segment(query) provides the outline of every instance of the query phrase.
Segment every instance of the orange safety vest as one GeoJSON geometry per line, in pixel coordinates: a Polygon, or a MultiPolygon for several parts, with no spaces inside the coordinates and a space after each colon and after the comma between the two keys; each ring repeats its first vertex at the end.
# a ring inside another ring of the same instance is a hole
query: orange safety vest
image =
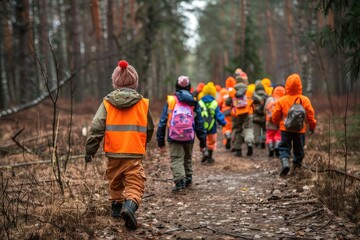
{"type": "Polygon", "coordinates": [[[104,152],[117,153],[140,154],[145,154],[146,150],[147,126],[147,117],[149,106],[149,100],[144,98],[130,108],[123,109],[119,109],[112,105],[106,100],[103,101],[105,107],[107,112],[106,122],[106,126],[104,142],[104,152]]]}

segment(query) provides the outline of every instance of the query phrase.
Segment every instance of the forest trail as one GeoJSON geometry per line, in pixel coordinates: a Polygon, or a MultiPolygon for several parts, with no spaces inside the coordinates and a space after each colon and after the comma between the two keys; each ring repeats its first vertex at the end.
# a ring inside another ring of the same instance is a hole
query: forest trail
{"type": "MultiPolygon", "coordinates": [[[[193,185],[181,193],[171,193],[173,185],[168,155],[162,156],[156,152],[144,164],[148,179],[143,203],[137,213],[140,226],[136,231],[130,232],[125,229],[122,222],[107,221],[109,225],[94,232],[98,239],[358,239],[355,226],[343,219],[335,216],[325,207],[318,200],[312,191],[314,184],[314,174],[304,169],[302,176],[290,176],[284,179],[279,177],[279,160],[275,158],[269,159],[266,154],[266,150],[256,148],[253,157],[234,158],[232,153],[220,145],[215,153],[215,163],[211,165],[205,165],[201,163],[201,155],[196,144],[194,148],[193,169],[194,167],[193,185]]],[[[108,215],[103,217],[109,219],[108,215]]]]}
{"type": "MultiPolygon", "coordinates": [[[[289,176],[284,179],[279,177],[280,162],[277,158],[268,159],[266,149],[254,148],[254,156],[237,158],[221,145],[221,134],[218,135],[218,148],[214,153],[215,163],[211,165],[201,164],[201,155],[198,142],[194,145],[193,168],[193,185],[181,193],[172,193],[173,181],[170,167],[169,152],[162,155],[156,148],[155,135],[148,148],[148,154],[143,163],[147,178],[143,202],[137,212],[139,228],[134,231],[127,231],[122,220],[111,219],[111,205],[107,198],[107,181],[104,177],[107,162],[100,149],[94,161],[85,168],[83,158],[85,137],[80,135],[82,126],[91,121],[92,114],[75,115],[74,135],[76,135],[73,152],[74,158],[68,166],[63,178],[67,185],[65,195],[61,195],[53,176],[51,166],[46,164],[37,164],[6,169],[2,171],[5,180],[10,183],[3,191],[10,201],[3,204],[9,207],[3,210],[17,221],[18,227],[8,226],[9,234],[15,239],[160,239],[212,239],[337,239],[360,239],[359,228],[346,219],[335,215],[319,201],[315,194],[316,182],[316,174],[304,168],[302,176],[289,176]],[[29,196],[26,201],[23,196],[29,196]]],[[[38,152],[40,155],[32,155],[18,150],[13,153],[9,153],[2,158],[2,164],[15,164],[49,158],[46,141],[42,144],[36,130],[36,122],[26,116],[36,116],[39,111],[46,109],[46,105],[38,109],[33,109],[20,114],[19,121],[8,121],[3,124],[1,130],[1,140],[4,146],[9,143],[11,138],[22,126],[26,126],[25,133],[17,138],[22,144],[38,152]],[[36,137],[37,141],[20,141],[21,137],[26,138],[25,134],[36,137]]],[[[304,165],[314,166],[308,161],[313,158],[314,150],[306,151],[304,165]]],[[[67,136],[63,129],[62,136],[67,136]]]]}

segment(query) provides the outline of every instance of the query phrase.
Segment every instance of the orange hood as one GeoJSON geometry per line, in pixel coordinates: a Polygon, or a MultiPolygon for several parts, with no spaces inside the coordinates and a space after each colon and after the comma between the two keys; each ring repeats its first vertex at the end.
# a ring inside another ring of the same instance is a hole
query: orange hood
{"type": "Polygon", "coordinates": [[[276,100],[277,99],[285,95],[285,88],[282,86],[276,86],[273,91],[272,98],[273,96],[276,100]]]}
{"type": "Polygon", "coordinates": [[[236,80],[232,77],[231,76],[227,78],[225,84],[226,88],[233,88],[235,86],[236,82],[236,80]]]}
{"type": "Polygon", "coordinates": [[[300,76],[297,74],[292,74],[287,78],[285,86],[285,90],[287,95],[297,95],[302,94],[302,82],[300,76]]]}

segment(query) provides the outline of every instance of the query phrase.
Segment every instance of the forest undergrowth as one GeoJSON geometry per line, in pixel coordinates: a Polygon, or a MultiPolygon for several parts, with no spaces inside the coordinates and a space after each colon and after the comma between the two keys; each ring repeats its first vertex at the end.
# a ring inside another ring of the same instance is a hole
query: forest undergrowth
{"type": "MultiPolygon", "coordinates": [[[[1,119],[0,138],[1,169],[0,182],[1,239],[124,239],[115,236],[136,236],[128,239],[168,239],[175,236],[182,237],[176,233],[181,232],[187,236],[207,236],[205,239],[231,239],[239,237],[253,239],[260,234],[253,229],[251,235],[240,235],[234,226],[242,220],[236,216],[221,220],[221,214],[214,214],[208,217],[218,223],[232,222],[221,231],[202,218],[210,212],[227,203],[231,205],[230,214],[236,211],[244,212],[235,203],[244,197],[242,193],[258,187],[270,196],[267,201],[279,199],[279,195],[264,185],[272,182],[274,188],[280,186],[282,195],[279,203],[295,195],[288,189],[298,189],[300,201],[315,201],[314,206],[320,204],[335,216],[354,225],[344,239],[356,239],[360,234],[360,168],[358,132],[360,121],[360,115],[350,114],[347,127],[346,145],[342,117],[331,119],[325,114],[318,114],[318,127],[315,134],[306,139],[306,156],[304,161],[303,178],[283,180],[277,178],[278,162],[267,159],[265,150],[260,150],[250,159],[241,159],[241,163],[219,146],[218,160],[215,166],[203,167],[198,161],[201,153],[196,149],[194,155],[194,166],[198,173],[198,182],[191,191],[182,196],[171,196],[172,179],[167,156],[161,156],[156,148],[155,135],[148,147],[148,153],[144,163],[148,179],[143,206],[139,211],[139,220],[143,225],[133,234],[119,229],[109,216],[110,206],[107,196],[107,183],[104,177],[106,166],[106,159],[100,149],[93,163],[84,165],[84,147],[87,129],[94,113],[74,113],[70,149],[68,139],[69,112],[64,108],[60,108],[56,152],[51,146],[52,133],[51,122],[50,105],[42,102],[41,106],[1,119]],[[227,199],[215,198],[206,204],[215,203],[205,211],[203,206],[196,205],[197,200],[204,198],[202,194],[209,191],[212,193],[208,197],[220,195],[227,199]],[[184,219],[184,215],[171,215],[179,209],[189,213],[194,226],[190,230],[185,227],[188,220],[184,220],[183,224],[171,223],[177,218],[184,219]],[[239,184],[236,179],[247,181],[253,181],[249,187],[229,187],[229,184],[239,184]],[[259,174],[270,178],[269,182],[256,180],[259,174]],[[301,195],[306,186],[311,186],[308,196],[301,195]],[[59,170],[54,160],[54,152],[59,158],[59,170]],[[222,237],[211,238],[211,233],[206,235],[205,230],[222,237]],[[61,172],[61,180],[57,177],[57,172],[61,172]],[[60,180],[63,186],[64,192],[59,187],[60,180]],[[168,229],[171,224],[178,227],[168,229]],[[233,192],[227,197],[227,190],[233,192]],[[214,191],[213,186],[221,186],[214,191]]],[[[259,197],[260,193],[254,193],[254,199],[248,199],[248,203],[256,200],[259,209],[266,197],[259,197]]],[[[268,230],[270,237],[282,236],[287,230],[268,230]]],[[[317,231],[325,231],[327,225],[332,226],[326,219],[323,228],[316,227],[317,231]]],[[[302,237],[308,233],[299,230],[293,234],[302,237]]],[[[258,222],[264,219],[264,215],[254,215],[258,219],[252,221],[258,222]]],[[[157,120],[160,109],[154,109],[154,115],[157,120]]],[[[284,208],[275,203],[271,210],[284,208]]],[[[271,228],[284,229],[280,225],[271,228]]],[[[94,107],[83,106],[90,109],[94,107]]]]}

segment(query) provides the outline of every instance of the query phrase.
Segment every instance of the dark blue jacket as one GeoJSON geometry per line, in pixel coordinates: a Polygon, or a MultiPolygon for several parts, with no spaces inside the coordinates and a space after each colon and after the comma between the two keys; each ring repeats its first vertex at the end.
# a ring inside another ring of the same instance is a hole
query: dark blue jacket
{"type": "MultiPolygon", "coordinates": [[[[194,106],[194,114],[195,116],[194,121],[194,125],[193,127],[197,137],[199,139],[201,148],[206,148],[206,131],[204,127],[204,121],[201,115],[201,109],[198,103],[190,92],[186,90],[180,90],[175,93],[179,101],[184,102],[191,106],[194,106]]],[[[165,146],[165,139],[168,117],[168,104],[167,102],[163,108],[160,120],[158,124],[157,134],[156,137],[159,148],[165,146]]],[[[195,139],[185,142],[180,142],[173,140],[167,135],[167,142],[190,143],[194,143],[195,139]]]]}
{"type": "MultiPolygon", "coordinates": [[[[226,121],[224,116],[222,112],[221,113],[220,109],[218,105],[217,108],[215,110],[215,122],[213,126],[210,130],[207,131],[208,134],[213,134],[217,132],[217,123],[223,126],[227,125],[226,124],[226,121]]],[[[215,99],[213,96],[209,95],[206,95],[200,99],[205,103],[205,104],[214,101],[215,99]]]]}

